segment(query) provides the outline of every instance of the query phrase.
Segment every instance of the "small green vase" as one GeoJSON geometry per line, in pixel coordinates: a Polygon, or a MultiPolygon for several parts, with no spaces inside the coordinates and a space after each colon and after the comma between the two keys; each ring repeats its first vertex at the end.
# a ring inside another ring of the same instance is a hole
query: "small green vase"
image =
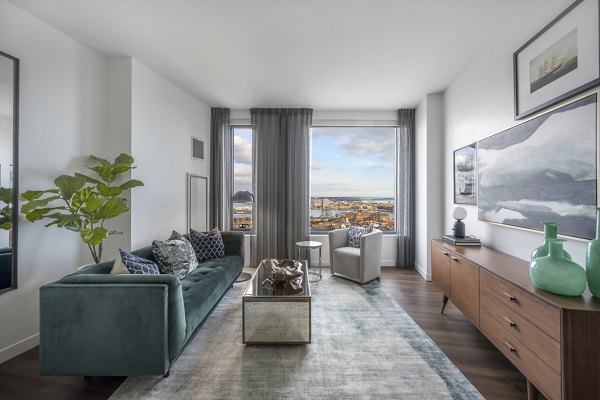
{"type": "Polygon", "coordinates": [[[555,294],[566,296],[580,296],[584,291],[586,287],[586,271],[576,263],[568,259],[564,255],[563,244],[564,240],[558,239],[548,239],[550,251],[548,256],[539,257],[533,260],[530,265],[530,273],[532,281],[535,287],[555,294]]]}
{"type": "Polygon", "coordinates": [[[594,297],[600,298],[600,208],[596,208],[596,234],[595,239],[591,241],[588,245],[586,257],[586,272],[589,288],[594,297]]]}
{"type": "MultiPolygon", "coordinates": [[[[543,222],[544,228],[544,241],[542,245],[537,248],[533,251],[531,256],[531,260],[549,255],[549,240],[553,239],[557,239],[558,224],[551,222],[543,222]]],[[[563,254],[567,259],[571,260],[572,258],[569,253],[565,250],[563,250],[563,254]]]]}

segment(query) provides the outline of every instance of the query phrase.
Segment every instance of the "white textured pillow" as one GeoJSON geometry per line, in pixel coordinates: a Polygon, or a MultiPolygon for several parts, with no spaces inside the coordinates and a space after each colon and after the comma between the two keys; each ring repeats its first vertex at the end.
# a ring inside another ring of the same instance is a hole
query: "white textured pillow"
{"type": "Polygon", "coordinates": [[[129,270],[127,268],[122,261],[122,259],[120,255],[118,255],[115,259],[115,261],[112,268],[110,272],[110,274],[130,274],[129,270]]]}

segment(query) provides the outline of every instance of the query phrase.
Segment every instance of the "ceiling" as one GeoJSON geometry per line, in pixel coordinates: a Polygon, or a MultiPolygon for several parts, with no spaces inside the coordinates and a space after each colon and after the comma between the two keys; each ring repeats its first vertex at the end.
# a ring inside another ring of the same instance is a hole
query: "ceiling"
{"type": "Polygon", "coordinates": [[[309,107],[326,110],[383,110],[416,106],[426,94],[440,92],[481,52],[487,42],[510,26],[511,16],[526,13],[533,15],[548,4],[546,0],[215,0],[9,0],[15,4],[86,45],[109,57],[132,56],[177,84],[210,106],[223,106],[238,110],[253,107],[309,107]]]}

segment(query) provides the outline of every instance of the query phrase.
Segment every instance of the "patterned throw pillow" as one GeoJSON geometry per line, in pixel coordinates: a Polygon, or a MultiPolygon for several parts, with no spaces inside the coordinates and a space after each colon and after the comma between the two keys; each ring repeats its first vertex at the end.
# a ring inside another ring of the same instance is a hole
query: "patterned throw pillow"
{"type": "Polygon", "coordinates": [[[168,240],[178,240],[185,239],[185,237],[179,233],[177,231],[173,230],[171,235],[168,240]]]}
{"type": "Polygon", "coordinates": [[[367,228],[357,227],[351,227],[349,228],[348,237],[348,246],[356,248],[360,248],[360,240],[361,236],[372,232],[372,227],[367,228]]]}
{"type": "Polygon", "coordinates": [[[157,264],[149,260],[134,255],[123,251],[120,248],[119,251],[123,262],[131,274],[160,274],[157,264]]]}
{"type": "Polygon", "coordinates": [[[161,273],[174,275],[181,279],[198,267],[198,262],[194,250],[189,241],[174,231],[170,238],[164,241],[155,240],[152,244],[152,253],[158,264],[161,273]],[[178,235],[181,239],[172,239],[178,235]]]}
{"type": "Polygon", "coordinates": [[[211,259],[224,257],[224,243],[220,232],[216,227],[207,233],[202,233],[191,229],[190,234],[190,241],[195,252],[198,262],[201,263],[211,259]]]}

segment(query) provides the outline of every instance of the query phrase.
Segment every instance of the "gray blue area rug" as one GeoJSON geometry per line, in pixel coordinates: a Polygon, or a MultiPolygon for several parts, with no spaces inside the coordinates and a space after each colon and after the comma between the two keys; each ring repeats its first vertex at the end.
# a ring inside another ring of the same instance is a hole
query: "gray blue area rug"
{"type": "Polygon", "coordinates": [[[312,344],[291,346],[242,345],[242,320],[241,295],[247,283],[236,284],[226,295],[172,368],[170,377],[129,377],[110,398],[114,399],[321,399],[483,399],[479,393],[398,304],[379,287],[378,281],[362,285],[325,274],[322,281],[311,285],[312,295],[312,344]]]}

